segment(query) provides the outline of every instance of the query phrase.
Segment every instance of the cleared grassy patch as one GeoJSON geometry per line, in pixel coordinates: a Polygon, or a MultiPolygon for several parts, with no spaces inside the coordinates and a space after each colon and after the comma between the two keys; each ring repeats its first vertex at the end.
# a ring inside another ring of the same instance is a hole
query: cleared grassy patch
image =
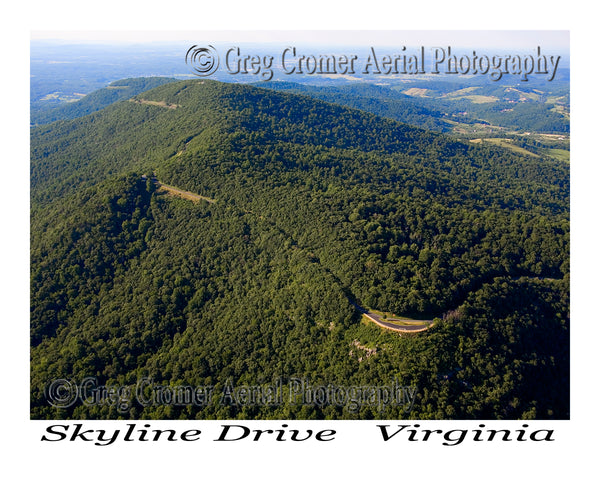
{"type": "Polygon", "coordinates": [[[505,90],[507,92],[514,92],[518,93],[521,97],[520,101],[525,100],[529,100],[536,101],[536,102],[540,100],[540,94],[531,92],[525,92],[521,90],[514,88],[510,87],[505,90]]]}
{"type": "Polygon", "coordinates": [[[510,139],[496,138],[487,138],[483,139],[473,139],[469,141],[472,143],[488,143],[503,147],[508,149],[517,153],[530,155],[535,157],[539,157],[539,155],[529,151],[524,148],[514,145],[510,139]]]}
{"type": "Polygon", "coordinates": [[[426,97],[429,91],[428,89],[423,88],[419,88],[413,87],[415,88],[410,88],[406,90],[403,90],[402,93],[403,93],[410,96],[422,97],[426,97]]]}
{"type": "Polygon", "coordinates": [[[475,87],[468,87],[450,92],[444,95],[444,96],[449,98],[456,97],[461,97],[471,93],[482,87],[478,87],[474,86],[475,87]]]}
{"type": "Polygon", "coordinates": [[[427,325],[432,321],[429,319],[418,319],[396,314],[389,312],[378,311],[378,310],[368,308],[369,313],[372,313],[377,315],[386,322],[401,325],[427,325]]]}
{"type": "Polygon", "coordinates": [[[465,100],[465,99],[477,104],[488,103],[492,103],[498,101],[498,97],[486,95],[480,95],[473,93],[482,87],[468,87],[444,94],[443,97],[452,100],[465,100]]]}
{"type": "Polygon", "coordinates": [[[479,123],[477,124],[467,124],[458,122],[454,122],[448,121],[448,123],[452,123],[454,125],[453,132],[458,134],[475,135],[484,133],[485,134],[501,134],[507,130],[503,127],[492,125],[479,123]]]}
{"type": "Polygon", "coordinates": [[[558,148],[549,148],[544,150],[544,153],[549,156],[557,160],[566,162],[570,162],[570,151],[558,148]]]}
{"type": "Polygon", "coordinates": [[[215,204],[216,200],[211,198],[202,196],[191,192],[181,190],[175,187],[170,186],[161,184],[158,190],[170,195],[177,196],[184,199],[193,201],[195,202],[204,201],[215,204]]]}
{"type": "Polygon", "coordinates": [[[154,101],[142,99],[131,99],[130,101],[134,103],[141,104],[152,105],[164,108],[173,109],[180,107],[180,105],[178,104],[170,104],[164,101],[154,101]]]}
{"type": "Polygon", "coordinates": [[[495,102],[499,100],[498,98],[493,96],[477,95],[466,95],[468,96],[460,97],[466,99],[467,99],[474,103],[479,104],[487,103],[491,103],[495,102]]]}

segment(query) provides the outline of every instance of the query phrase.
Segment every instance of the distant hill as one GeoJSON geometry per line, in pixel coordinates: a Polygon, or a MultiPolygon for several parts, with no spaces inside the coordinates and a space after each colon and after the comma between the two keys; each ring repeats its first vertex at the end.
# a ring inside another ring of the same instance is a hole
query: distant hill
{"type": "Polygon", "coordinates": [[[170,82],[176,81],[176,79],[159,77],[143,77],[141,78],[131,78],[120,80],[113,82],[106,87],[91,93],[76,101],[47,108],[35,108],[31,110],[30,123],[33,125],[40,125],[53,122],[59,120],[68,120],[80,117],[102,109],[115,102],[128,99],[142,92],[170,82]]]}
{"type": "Polygon", "coordinates": [[[431,108],[424,107],[418,100],[390,88],[364,83],[356,85],[330,86],[313,86],[287,82],[263,82],[255,86],[276,90],[302,94],[326,101],[369,112],[401,122],[432,130],[444,132],[452,131],[452,124],[447,121],[450,117],[441,111],[431,108]]]}
{"type": "Polygon", "coordinates": [[[361,82],[339,86],[312,86],[287,82],[263,82],[255,86],[276,90],[299,93],[330,102],[366,111],[401,122],[436,131],[447,132],[473,131],[468,126],[475,124],[492,125],[509,131],[551,133],[569,133],[569,84],[558,80],[551,85],[535,83],[531,85],[506,83],[490,84],[476,78],[462,81],[419,80],[382,86],[361,82]]]}
{"type": "Polygon", "coordinates": [[[473,144],[351,108],[292,93],[205,80],[168,83],[80,118],[31,129],[31,414],[33,418],[302,418],[438,418],[569,418],[569,169],[566,163],[485,144],[473,144]],[[230,384],[268,386],[279,380],[301,379],[310,385],[351,386],[406,385],[416,388],[415,402],[410,411],[403,405],[302,401],[277,403],[222,403],[218,394],[206,405],[80,403],[59,410],[48,403],[48,384],[55,378],[85,379],[134,389],[141,378],[149,378],[158,386],[212,386],[217,393],[230,384]],[[401,336],[363,320],[357,305],[412,318],[435,319],[433,327],[420,334],[401,336]],[[215,201],[188,200],[157,189],[153,175],[162,183],[215,201]]]}

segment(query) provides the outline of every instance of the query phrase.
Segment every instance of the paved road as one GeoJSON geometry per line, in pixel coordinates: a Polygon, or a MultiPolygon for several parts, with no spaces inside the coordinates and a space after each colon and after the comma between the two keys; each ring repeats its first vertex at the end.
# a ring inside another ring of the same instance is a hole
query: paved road
{"type": "Polygon", "coordinates": [[[416,333],[424,331],[431,327],[433,324],[433,320],[422,320],[423,322],[427,322],[427,325],[399,325],[389,322],[385,320],[379,315],[375,313],[369,311],[364,308],[354,304],[357,309],[365,316],[372,321],[381,327],[398,332],[411,333],[416,333]]]}

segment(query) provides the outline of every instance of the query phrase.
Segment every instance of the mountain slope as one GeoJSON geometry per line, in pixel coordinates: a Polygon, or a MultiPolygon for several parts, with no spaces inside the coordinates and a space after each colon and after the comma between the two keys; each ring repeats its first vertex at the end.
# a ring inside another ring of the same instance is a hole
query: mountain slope
{"type": "Polygon", "coordinates": [[[494,126],[494,130],[505,130],[526,132],[569,133],[568,107],[569,103],[569,83],[564,81],[526,86],[518,84],[518,89],[503,83],[491,85],[484,80],[472,78],[465,82],[454,81],[414,80],[407,84],[400,84],[390,87],[362,83],[332,87],[327,85],[319,87],[288,82],[263,82],[256,85],[262,88],[301,94],[326,101],[366,111],[419,127],[442,132],[473,131],[472,124],[494,126]]]}
{"type": "Polygon", "coordinates": [[[443,119],[448,116],[436,109],[424,107],[418,100],[393,89],[364,83],[357,85],[346,85],[338,87],[319,87],[289,82],[271,82],[258,84],[255,86],[281,91],[301,94],[326,101],[366,111],[398,121],[419,127],[442,132],[448,132],[452,130],[452,125],[443,119]]]}
{"type": "Polygon", "coordinates": [[[37,108],[31,111],[30,123],[33,125],[40,125],[49,123],[60,120],[68,120],[84,116],[102,109],[115,102],[128,99],[142,92],[176,80],[172,78],[154,77],[142,77],[125,79],[113,82],[106,87],[92,92],[79,100],[61,105],[48,108],[37,108]]]}
{"type": "Polygon", "coordinates": [[[568,418],[568,295],[569,253],[568,169],[564,164],[467,144],[366,113],[296,95],[209,81],[170,83],[82,118],[32,130],[32,417],[107,418],[405,418],[404,405],[362,405],[357,410],[334,402],[233,405],[215,401],[205,406],[142,405],[78,404],[63,410],[52,409],[44,398],[44,390],[51,379],[96,377],[98,382],[133,386],[143,377],[162,385],[213,385],[218,392],[232,379],[236,385],[269,385],[278,378],[300,378],[317,385],[385,385],[395,379],[418,390],[411,416],[418,418],[568,418]],[[355,304],[415,317],[438,318],[433,328],[415,337],[397,336],[362,321],[355,304]],[[188,201],[159,192],[149,178],[153,171],[163,183],[215,199],[215,203],[188,201]]]}

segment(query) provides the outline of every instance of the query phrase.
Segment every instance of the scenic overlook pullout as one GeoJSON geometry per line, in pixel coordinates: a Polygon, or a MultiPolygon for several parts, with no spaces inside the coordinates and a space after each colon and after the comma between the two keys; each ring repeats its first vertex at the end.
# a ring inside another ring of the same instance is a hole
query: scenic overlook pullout
{"type": "MultiPolygon", "coordinates": [[[[345,72],[310,74],[327,50],[292,54],[279,65],[281,49],[251,45],[244,63],[240,47],[215,44],[210,52],[221,57],[213,72],[189,71],[191,45],[180,49],[176,68],[166,46],[144,64],[126,61],[136,51],[121,48],[113,67],[55,62],[61,55],[85,58],[85,46],[64,48],[42,43],[32,45],[31,133],[31,419],[568,419],[570,414],[569,294],[569,152],[570,114],[568,57],[537,46],[504,59],[502,79],[476,72],[495,57],[482,48],[468,58],[471,70],[451,75],[420,70],[419,48],[376,51],[379,72],[364,67],[372,50],[353,47],[335,53],[336,66],[345,72]],[[383,73],[386,55],[397,70],[383,73]],[[529,56],[534,63],[529,77],[523,79],[529,56]],[[354,71],[347,70],[353,53],[357,53],[354,71]],[[268,65],[273,78],[260,77],[268,65]]],[[[210,51],[194,47],[197,58],[210,51]]]]}

